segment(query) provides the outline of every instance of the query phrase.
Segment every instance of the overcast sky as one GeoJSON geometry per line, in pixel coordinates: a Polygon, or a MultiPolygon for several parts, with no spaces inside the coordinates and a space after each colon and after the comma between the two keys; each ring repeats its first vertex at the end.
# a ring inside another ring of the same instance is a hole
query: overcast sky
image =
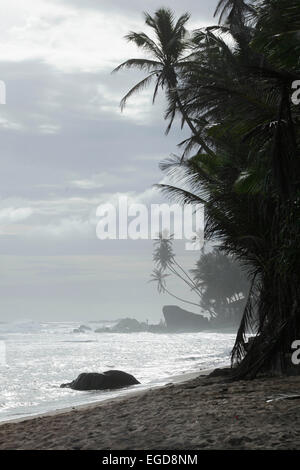
{"type": "MultiPolygon", "coordinates": [[[[154,12],[157,7],[169,6],[178,14],[188,11],[192,14],[190,29],[211,24],[216,0],[171,0],[163,4],[155,0],[30,0],[2,0],[0,7],[0,79],[7,84],[7,104],[0,106],[1,160],[0,185],[0,249],[1,255],[0,310],[1,320],[97,320],[127,316],[156,321],[160,319],[162,305],[175,303],[172,298],[158,295],[154,285],[148,283],[151,267],[152,241],[99,241],[96,237],[96,211],[99,204],[114,201],[121,195],[129,195],[133,201],[149,203],[163,200],[151,188],[164,177],[158,167],[159,161],[178,151],[176,145],[189,134],[175,127],[168,137],[164,136],[163,99],[152,107],[149,89],[133,99],[124,113],[120,113],[119,100],[141,76],[132,71],[111,75],[111,70],[127,58],[138,57],[142,54],[122,38],[129,30],[144,31],[142,11],[154,12]]],[[[194,252],[185,252],[180,244],[179,253],[187,268],[191,268],[197,257],[194,252]]]]}

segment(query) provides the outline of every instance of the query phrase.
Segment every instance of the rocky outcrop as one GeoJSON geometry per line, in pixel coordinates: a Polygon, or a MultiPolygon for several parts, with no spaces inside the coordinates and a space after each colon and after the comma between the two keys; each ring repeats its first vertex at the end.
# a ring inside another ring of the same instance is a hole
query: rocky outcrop
{"type": "Polygon", "coordinates": [[[141,323],[135,319],[131,318],[125,318],[120,320],[116,326],[111,329],[115,332],[138,332],[145,331],[147,327],[147,325],[143,323],[141,323]]]}
{"type": "Polygon", "coordinates": [[[192,313],[181,308],[177,306],[172,305],[168,306],[163,306],[163,313],[168,331],[173,332],[196,332],[211,328],[210,322],[206,317],[192,313]]]}
{"type": "Polygon", "coordinates": [[[132,333],[143,332],[162,333],[166,333],[166,327],[163,323],[157,324],[149,324],[145,322],[139,322],[138,320],[131,318],[125,318],[120,320],[119,320],[117,324],[109,328],[108,327],[96,329],[94,333],[132,333]]]}
{"type": "Polygon", "coordinates": [[[110,370],[103,373],[84,373],[80,374],[77,378],[70,383],[62,384],[60,388],[70,388],[74,390],[79,390],[83,391],[92,390],[99,390],[116,389],[138,384],[140,383],[135,377],[129,374],[122,371],[114,370],[110,370]]]}
{"type": "Polygon", "coordinates": [[[92,330],[91,329],[89,326],[84,325],[80,325],[79,328],[74,329],[73,332],[74,333],[85,333],[92,330]]]}

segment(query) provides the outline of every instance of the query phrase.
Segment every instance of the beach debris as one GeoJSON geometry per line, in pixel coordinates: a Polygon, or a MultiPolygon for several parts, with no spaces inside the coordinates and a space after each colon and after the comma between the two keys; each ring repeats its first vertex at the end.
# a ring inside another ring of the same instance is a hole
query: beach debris
{"type": "Polygon", "coordinates": [[[265,401],[268,403],[276,401],[285,400],[293,400],[300,399],[300,394],[298,393],[292,393],[288,394],[281,394],[275,397],[270,397],[265,401]]]}

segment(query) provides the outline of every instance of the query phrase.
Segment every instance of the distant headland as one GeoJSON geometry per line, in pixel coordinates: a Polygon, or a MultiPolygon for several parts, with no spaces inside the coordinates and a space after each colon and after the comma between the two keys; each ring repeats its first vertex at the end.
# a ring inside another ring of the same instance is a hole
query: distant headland
{"type": "MultiPolygon", "coordinates": [[[[229,322],[223,318],[209,318],[202,315],[193,313],[183,309],[175,305],[168,305],[163,307],[163,319],[157,324],[152,324],[148,322],[141,322],[133,318],[124,318],[119,320],[115,325],[102,327],[95,330],[96,333],[135,333],[140,332],[163,333],[175,333],[198,332],[209,330],[223,330],[226,328],[236,328],[239,322],[229,322]]],[[[80,327],[74,330],[74,333],[83,333],[89,331],[89,327],[82,325],[80,327]]]]}

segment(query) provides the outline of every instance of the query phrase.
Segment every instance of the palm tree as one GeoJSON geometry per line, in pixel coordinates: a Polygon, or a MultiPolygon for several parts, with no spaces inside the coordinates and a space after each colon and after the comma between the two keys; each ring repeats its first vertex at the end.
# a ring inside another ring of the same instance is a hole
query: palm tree
{"type": "Polygon", "coordinates": [[[249,285],[239,264],[230,256],[224,255],[218,248],[214,248],[212,252],[203,253],[192,272],[194,279],[201,288],[202,293],[201,304],[202,308],[210,312],[212,316],[217,318],[220,323],[226,324],[226,320],[233,320],[236,324],[236,320],[241,318],[243,303],[243,299],[246,298],[249,290],[249,285]]]}
{"type": "Polygon", "coordinates": [[[247,14],[255,12],[254,8],[248,3],[244,0],[219,0],[218,4],[215,11],[214,16],[220,15],[219,18],[219,24],[222,24],[223,22],[231,24],[239,24],[243,26],[245,22],[245,18],[247,14]]]}
{"type": "Polygon", "coordinates": [[[166,233],[160,233],[157,239],[154,243],[153,260],[155,266],[152,273],[150,282],[154,282],[157,283],[157,288],[159,293],[166,293],[180,301],[185,303],[199,307],[199,303],[192,302],[188,300],[179,297],[167,288],[167,278],[173,275],[185,283],[189,288],[192,291],[201,299],[201,292],[197,284],[183,267],[178,263],[172,246],[173,240],[173,236],[166,233]]]}
{"type": "Polygon", "coordinates": [[[134,68],[139,70],[148,72],[147,76],[133,87],[121,100],[121,110],[125,107],[128,99],[136,93],[142,90],[155,80],[155,84],[153,96],[153,104],[155,101],[159,88],[166,89],[168,99],[171,104],[171,108],[166,117],[170,117],[170,122],[167,129],[167,134],[170,129],[174,120],[177,111],[179,110],[182,116],[182,125],[186,122],[192,132],[194,138],[199,145],[209,154],[214,154],[207,144],[201,137],[193,121],[189,116],[182,104],[178,89],[178,73],[186,70],[191,63],[189,55],[185,55],[189,48],[189,42],[187,39],[187,31],[185,26],[190,17],[188,13],[183,14],[177,21],[175,21],[173,12],[169,9],[162,8],[157,10],[153,17],[148,13],[144,13],[145,19],[145,23],[153,30],[156,41],[150,38],[147,34],[143,33],[130,32],[126,37],[128,41],[132,42],[138,47],[146,51],[150,58],[138,59],[130,59],[119,65],[113,72],[116,72],[125,68],[129,69],[134,68]]]}
{"type": "MultiPolygon", "coordinates": [[[[239,0],[220,0],[217,12],[222,12],[221,25],[196,32],[191,42],[193,53],[185,57],[188,47],[185,34],[186,19],[182,17],[175,23],[169,10],[158,10],[153,18],[146,14],[146,22],[155,32],[157,42],[142,33],[131,33],[127,38],[152,54],[150,59],[132,59],[119,67],[134,67],[148,71],[149,75],[124,97],[122,104],[135,92],[147,85],[155,78],[154,101],[160,86],[166,88],[169,107],[166,114],[171,126],[178,109],[193,133],[193,139],[182,143],[185,151],[192,149],[196,140],[202,149],[184,161],[174,156],[162,163],[161,168],[180,182],[179,186],[160,185],[161,190],[184,204],[205,204],[206,239],[217,242],[222,253],[233,256],[245,269],[250,281],[250,290],[232,353],[232,363],[236,378],[254,378],[260,371],[273,370],[286,372],[290,365],[291,343],[300,337],[300,192],[300,107],[290,102],[291,83],[300,76],[299,55],[295,52],[300,51],[299,34],[300,15],[299,0],[262,0],[258,2],[239,0]],[[249,349],[246,344],[248,331],[253,331],[256,336],[249,349]],[[247,14],[255,3],[255,10],[249,27],[247,14]],[[230,33],[230,41],[225,40],[223,32],[230,33]]],[[[163,259],[169,271],[184,276],[176,264],[171,250],[157,252],[157,265],[153,277],[161,291],[165,292],[167,272],[158,260],[163,259]]]]}
{"type": "Polygon", "coordinates": [[[232,255],[246,268],[252,284],[232,354],[232,363],[237,366],[236,378],[253,377],[262,370],[286,371],[290,364],[291,343],[300,336],[300,267],[300,193],[299,189],[300,173],[300,136],[299,131],[300,109],[290,103],[291,82],[300,72],[297,54],[286,54],[290,51],[299,49],[298,29],[299,7],[296,0],[263,0],[258,10],[257,25],[251,32],[251,41],[245,44],[245,35],[236,35],[231,47],[210,29],[197,33],[198,52],[194,54],[195,66],[187,76],[180,92],[183,105],[187,113],[204,121],[204,133],[209,143],[214,146],[216,158],[200,153],[183,162],[173,157],[162,164],[162,169],[179,177],[181,187],[162,185],[161,189],[172,197],[185,203],[204,203],[206,210],[206,237],[217,242],[224,253],[232,255]],[[257,335],[249,350],[246,346],[247,332],[253,330],[257,335]]]}

